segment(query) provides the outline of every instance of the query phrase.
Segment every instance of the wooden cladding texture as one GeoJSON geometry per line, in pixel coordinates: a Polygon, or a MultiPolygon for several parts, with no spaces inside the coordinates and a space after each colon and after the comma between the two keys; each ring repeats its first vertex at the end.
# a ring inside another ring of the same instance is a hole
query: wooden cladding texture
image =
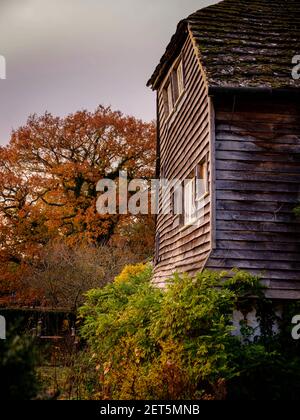
{"type": "MultiPolygon", "coordinates": [[[[164,104],[163,84],[158,92],[158,98],[160,134],[160,170],[168,180],[179,179],[183,180],[189,176],[192,170],[207,156],[209,171],[210,167],[209,147],[210,123],[209,102],[207,85],[201,74],[198,60],[190,38],[188,37],[182,50],[182,55],[184,70],[184,77],[185,91],[177,103],[173,112],[169,116],[165,113],[164,104]]],[[[203,216],[200,223],[196,226],[184,227],[180,225],[178,216],[168,215],[159,215],[157,219],[157,234],[159,234],[159,262],[155,268],[155,282],[162,284],[175,272],[187,272],[193,274],[202,269],[210,251],[211,237],[210,201],[208,196],[205,202],[203,216]]]]}
{"type": "Polygon", "coordinates": [[[300,298],[300,223],[293,211],[300,199],[300,105],[291,99],[277,101],[255,97],[249,100],[236,98],[232,100],[221,98],[215,100],[216,122],[215,126],[216,180],[216,249],[210,257],[206,267],[214,269],[230,269],[234,267],[250,271],[262,277],[268,289],[268,296],[276,298],[300,298]]]}

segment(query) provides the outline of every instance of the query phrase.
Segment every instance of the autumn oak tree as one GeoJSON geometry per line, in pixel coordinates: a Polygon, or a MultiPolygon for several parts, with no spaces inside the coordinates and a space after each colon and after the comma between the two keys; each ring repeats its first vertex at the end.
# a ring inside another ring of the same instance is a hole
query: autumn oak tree
{"type": "Polygon", "coordinates": [[[81,111],[63,118],[55,117],[48,113],[42,116],[33,115],[28,120],[26,125],[13,132],[9,145],[0,149],[0,252],[2,279],[6,278],[14,265],[21,266],[27,258],[33,258],[41,247],[58,238],[64,238],[71,246],[83,242],[100,246],[115,241],[123,243],[129,240],[134,240],[135,232],[143,233],[147,246],[151,246],[153,238],[153,223],[151,217],[137,218],[115,215],[98,215],[96,208],[97,193],[96,188],[97,182],[105,177],[117,181],[121,170],[128,171],[128,179],[140,178],[147,179],[153,177],[155,162],[155,130],[154,123],[145,123],[133,117],[99,106],[94,113],[81,111]]]}

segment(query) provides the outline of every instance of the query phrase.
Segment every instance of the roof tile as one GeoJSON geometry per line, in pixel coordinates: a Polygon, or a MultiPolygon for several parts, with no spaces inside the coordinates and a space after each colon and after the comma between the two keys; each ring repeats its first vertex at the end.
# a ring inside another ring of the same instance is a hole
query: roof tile
{"type": "Polygon", "coordinates": [[[159,80],[164,76],[165,72],[176,54],[186,32],[189,29],[196,42],[203,67],[206,73],[209,85],[215,87],[268,87],[276,89],[288,88],[300,88],[300,80],[294,80],[291,74],[293,66],[292,59],[295,55],[300,55],[300,0],[225,0],[217,4],[197,11],[179,23],[176,33],[173,37],[166,51],[148,84],[155,88],[159,80]]]}

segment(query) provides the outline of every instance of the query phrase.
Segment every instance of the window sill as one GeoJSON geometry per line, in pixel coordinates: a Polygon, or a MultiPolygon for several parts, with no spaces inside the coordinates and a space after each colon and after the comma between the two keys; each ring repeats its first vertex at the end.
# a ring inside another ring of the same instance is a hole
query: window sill
{"type": "MultiPolygon", "coordinates": [[[[198,228],[199,226],[199,221],[198,217],[195,217],[195,219],[188,223],[183,225],[179,228],[179,233],[180,233],[185,230],[192,227],[198,228]]],[[[195,201],[198,203],[200,203],[206,200],[210,195],[209,191],[208,193],[207,191],[206,193],[195,201]]],[[[207,203],[206,201],[205,206],[207,203]]]]}
{"type": "Polygon", "coordinates": [[[211,193],[207,192],[200,197],[196,199],[196,202],[200,202],[206,199],[210,194],[211,193]]]}
{"type": "Polygon", "coordinates": [[[196,219],[192,222],[191,222],[188,224],[183,225],[179,230],[179,234],[180,233],[192,227],[196,228],[198,227],[196,223],[197,223],[197,219],[196,219]]]}

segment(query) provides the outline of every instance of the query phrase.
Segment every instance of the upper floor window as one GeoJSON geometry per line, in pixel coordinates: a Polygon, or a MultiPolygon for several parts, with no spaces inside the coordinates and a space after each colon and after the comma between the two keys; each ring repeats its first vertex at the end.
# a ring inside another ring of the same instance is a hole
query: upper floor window
{"type": "Polygon", "coordinates": [[[176,62],[168,76],[167,80],[163,89],[164,103],[166,116],[169,116],[173,110],[179,98],[180,98],[184,91],[185,86],[184,85],[184,80],[183,63],[182,58],[176,62]]]}
{"type": "Polygon", "coordinates": [[[180,97],[184,90],[184,86],[183,67],[183,63],[181,59],[176,69],[176,74],[174,82],[175,84],[175,96],[176,102],[179,97],[180,97]]]}

